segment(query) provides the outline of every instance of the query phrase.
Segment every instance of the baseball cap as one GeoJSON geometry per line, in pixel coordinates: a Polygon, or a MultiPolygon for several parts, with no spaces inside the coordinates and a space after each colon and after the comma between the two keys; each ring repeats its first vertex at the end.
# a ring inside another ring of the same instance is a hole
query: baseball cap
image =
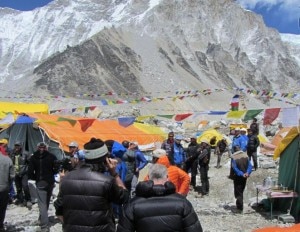
{"type": "Polygon", "coordinates": [[[67,146],[72,147],[78,147],[78,143],[74,141],[73,141],[67,146]]]}
{"type": "Polygon", "coordinates": [[[166,155],[166,151],[163,149],[157,149],[153,151],[153,157],[158,158],[159,158],[164,155],[166,155]]]}

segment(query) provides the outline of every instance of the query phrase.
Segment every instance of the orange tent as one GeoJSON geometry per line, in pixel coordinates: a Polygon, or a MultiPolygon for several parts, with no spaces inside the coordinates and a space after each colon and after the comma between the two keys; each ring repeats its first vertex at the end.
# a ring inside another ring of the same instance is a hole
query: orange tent
{"type": "Polygon", "coordinates": [[[262,228],[254,230],[252,231],[255,232],[299,232],[300,230],[300,224],[296,224],[290,227],[272,227],[262,228]]]}
{"type": "Polygon", "coordinates": [[[99,120],[84,118],[79,118],[71,116],[66,117],[53,115],[31,114],[29,116],[37,119],[36,123],[38,123],[39,127],[43,129],[48,136],[53,140],[59,143],[60,147],[64,150],[68,150],[68,144],[72,141],[78,142],[80,148],[93,137],[98,138],[105,140],[111,139],[120,142],[124,140],[133,141],[137,141],[141,145],[145,145],[157,142],[161,142],[165,139],[166,135],[160,128],[150,125],[147,133],[147,128],[140,129],[134,124],[127,127],[123,127],[115,120],[99,120]],[[82,126],[80,123],[81,120],[88,120],[93,124],[85,130],[87,131],[82,131],[82,126]]]}
{"type": "Polygon", "coordinates": [[[282,140],[288,133],[291,129],[291,127],[286,127],[284,128],[283,128],[279,131],[276,134],[273,138],[271,142],[271,143],[266,142],[262,142],[261,144],[262,150],[261,148],[261,152],[265,154],[269,154],[269,153],[273,154],[276,148],[280,143],[282,140]]]}

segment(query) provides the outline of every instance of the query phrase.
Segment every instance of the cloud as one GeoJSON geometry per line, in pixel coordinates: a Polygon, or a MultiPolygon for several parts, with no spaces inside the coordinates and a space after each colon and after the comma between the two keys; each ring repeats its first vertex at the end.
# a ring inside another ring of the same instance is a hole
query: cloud
{"type": "Polygon", "coordinates": [[[292,21],[300,17],[300,4],[299,0],[237,0],[238,3],[241,4],[244,8],[252,10],[256,8],[264,8],[268,11],[275,7],[277,7],[278,12],[277,13],[277,14],[283,16],[282,21],[292,21]]]}

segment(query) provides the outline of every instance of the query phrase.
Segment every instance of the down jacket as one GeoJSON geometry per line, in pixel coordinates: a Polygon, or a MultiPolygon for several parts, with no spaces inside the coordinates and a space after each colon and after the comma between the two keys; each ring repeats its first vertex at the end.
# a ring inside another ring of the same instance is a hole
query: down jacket
{"type": "Polygon", "coordinates": [[[152,180],[139,183],[136,188],[136,197],[131,200],[124,208],[124,214],[121,218],[118,225],[117,232],[152,232],[156,231],[171,232],[181,231],[179,232],[202,232],[202,228],[198,218],[190,202],[184,197],[176,193],[175,192],[175,187],[171,182],[167,182],[163,185],[154,185],[152,180]]]}
{"type": "Polygon", "coordinates": [[[63,230],[66,231],[76,232],[93,231],[101,231],[110,232],[115,231],[115,225],[112,207],[112,203],[121,204],[125,202],[128,198],[128,191],[118,186],[114,178],[105,174],[91,170],[91,166],[87,164],[83,164],[80,168],[69,172],[62,180],[60,188],[60,197],[62,197],[62,204],[58,210],[61,211],[64,219],[63,230]]]}
{"type": "Polygon", "coordinates": [[[174,184],[176,188],[176,192],[183,195],[187,195],[189,191],[190,178],[188,174],[184,171],[176,166],[170,164],[168,157],[165,155],[163,156],[162,156],[158,159],[157,164],[161,164],[167,167],[168,173],[168,177],[170,181],[174,184]]]}

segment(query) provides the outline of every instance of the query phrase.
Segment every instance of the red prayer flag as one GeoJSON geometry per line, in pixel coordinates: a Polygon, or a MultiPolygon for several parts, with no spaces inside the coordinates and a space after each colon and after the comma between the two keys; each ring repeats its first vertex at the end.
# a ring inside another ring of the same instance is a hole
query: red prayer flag
{"type": "Polygon", "coordinates": [[[96,119],[79,119],[78,122],[79,122],[81,126],[81,130],[84,132],[92,125],[95,120],[96,119]]]}
{"type": "Polygon", "coordinates": [[[179,114],[175,116],[175,121],[180,121],[190,116],[191,115],[193,114],[189,113],[186,113],[188,114],[179,114]]]}
{"type": "Polygon", "coordinates": [[[273,108],[269,109],[266,109],[264,114],[263,125],[270,125],[278,116],[281,109],[282,108],[273,108]]]}

